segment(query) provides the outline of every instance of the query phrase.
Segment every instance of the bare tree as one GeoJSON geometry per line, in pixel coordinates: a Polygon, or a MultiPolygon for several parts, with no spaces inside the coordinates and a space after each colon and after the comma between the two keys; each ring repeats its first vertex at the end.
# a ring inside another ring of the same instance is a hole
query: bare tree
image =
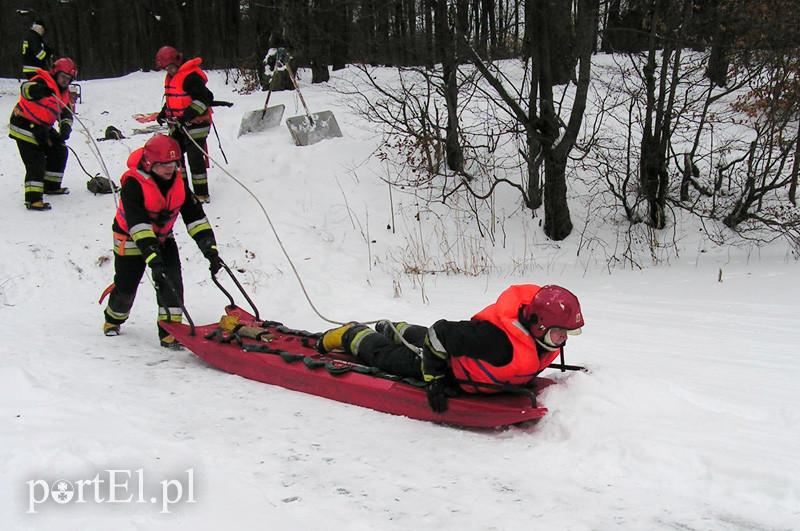
{"type": "MultiPolygon", "coordinates": [[[[451,25],[448,11],[447,0],[435,0],[434,20],[437,55],[441,58],[442,70],[442,75],[444,79],[444,97],[447,114],[447,128],[445,144],[446,157],[448,166],[451,170],[457,173],[463,172],[464,166],[464,158],[459,138],[458,97],[457,79],[458,67],[454,34],[455,29],[451,25]]],[[[459,26],[459,34],[463,39],[463,21],[459,26]]]]}
{"type": "Polygon", "coordinates": [[[567,123],[562,121],[556,110],[557,106],[553,89],[555,82],[551,69],[551,58],[550,17],[552,4],[551,0],[528,0],[526,7],[526,24],[531,34],[527,44],[531,47],[531,79],[526,111],[472,48],[472,60],[506,106],[508,113],[516,118],[525,131],[527,143],[526,159],[528,171],[528,205],[532,208],[539,207],[539,174],[536,160],[539,156],[544,162],[545,177],[544,192],[545,215],[544,232],[550,238],[557,241],[566,238],[573,229],[566,197],[566,168],[568,157],[576,142],[581,125],[585,108],[590,78],[593,41],[597,20],[598,0],[578,0],[575,30],[579,64],[575,94],[567,123]]]}

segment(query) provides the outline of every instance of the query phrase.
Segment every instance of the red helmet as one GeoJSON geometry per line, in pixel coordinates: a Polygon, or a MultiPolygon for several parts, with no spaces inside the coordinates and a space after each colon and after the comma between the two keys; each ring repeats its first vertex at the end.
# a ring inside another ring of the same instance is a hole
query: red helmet
{"type": "Polygon", "coordinates": [[[175,162],[180,161],[182,157],[182,153],[178,142],[174,139],[168,136],[161,134],[156,134],[146,142],[143,149],[142,164],[144,171],[150,172],[153,164],[175,162]]]}
{"type": "Polygon", "coordinates": [[[551,346],[559,346],[566,341],[566,334],[575,335],[579,334],[584,322],[579,302],[576,296],[565,288],[555,285],[547,285],[541,287],[530,303],[521,306],[519,313],[520,322],[525,325],[536,339],[543,340],[551,346]],[[550,333],[551,329],[560,329],[559,340],[553,340],[550,333]]]}
{"type": "Polygon", "coordinates": [[[56,75],[59,73],[64,73],[68,75],[74,79],[77,75],[77,68],[75,63],[72,59],[67,57],[63,57],[56,60],[53,64],[51,71],[52,75],[56,75]]]}
{"type": "Polygon", "coordinates": [[[157,52],[155,56],[155,64],[157,71],[165,68],[171,64],[178,66],[182,63],[182,55],[176,48],[169,46],[162,46],[157,52]]]}

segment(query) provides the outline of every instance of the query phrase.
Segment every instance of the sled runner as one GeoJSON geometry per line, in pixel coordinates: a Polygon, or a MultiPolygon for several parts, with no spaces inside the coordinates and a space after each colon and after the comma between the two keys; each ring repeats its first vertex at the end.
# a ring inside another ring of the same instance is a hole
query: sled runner
{"type": "MultiPolygon", "coordinates": [[[[319,354],[314,347],[318,334],[289,329],[276,322],[260,321],[244,310],[234,305],[226,307],[226,313],[237,318],[242,325],[266,329],[268,338],[252,339],[228,333],[215,324],[195,327],[195,335],[191,335],[191,326],[163,321],[159,325],[197,356],[213,367],[250,379],[388,413],[405,416],[416,419],[474,428],[494,428],[538,419],[546,414],[547,408],[535,406],[532,394],[457,395],[449,398],[447,411],[442,414],[435,413],[428,406],[424,383],[400,378],[360,364],[358,360],[348,355],[319,354]]],[[[539,391],[554,381],[537,377],[535,390],[539,391]]]]}

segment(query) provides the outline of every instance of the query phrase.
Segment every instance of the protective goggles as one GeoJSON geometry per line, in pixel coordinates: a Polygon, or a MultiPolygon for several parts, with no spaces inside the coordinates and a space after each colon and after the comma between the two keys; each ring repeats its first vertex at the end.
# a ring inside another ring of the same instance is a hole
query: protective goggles
{"type": "Polygon", "coordinates": [[[60,71],[56,73],[56,80],[60,80],[59,79],[62,75],[64,79],[65,77],[67,83],[71,83],[74,79],[73,76],[65,72],[61,71],[60,71]]]}
{"type": "Polygon", "coordinates": [[[170,162],[163,162],[153,163],[154,168],[155,167],[164,168],[175,170],[178,166],[178,162],[176,161],[172,161],[170,162]]]}

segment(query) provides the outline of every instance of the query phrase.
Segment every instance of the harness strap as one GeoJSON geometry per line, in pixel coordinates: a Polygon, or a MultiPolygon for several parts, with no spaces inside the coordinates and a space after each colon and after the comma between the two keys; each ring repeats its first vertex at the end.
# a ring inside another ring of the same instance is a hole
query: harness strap
{"type": "Polygon", "coordinates": [[[104,300],[111,292],[115,287],[115,283],[113,282],[107,286],[102,293],[98,301],[98,304],[102,304],[104,300]]]}

